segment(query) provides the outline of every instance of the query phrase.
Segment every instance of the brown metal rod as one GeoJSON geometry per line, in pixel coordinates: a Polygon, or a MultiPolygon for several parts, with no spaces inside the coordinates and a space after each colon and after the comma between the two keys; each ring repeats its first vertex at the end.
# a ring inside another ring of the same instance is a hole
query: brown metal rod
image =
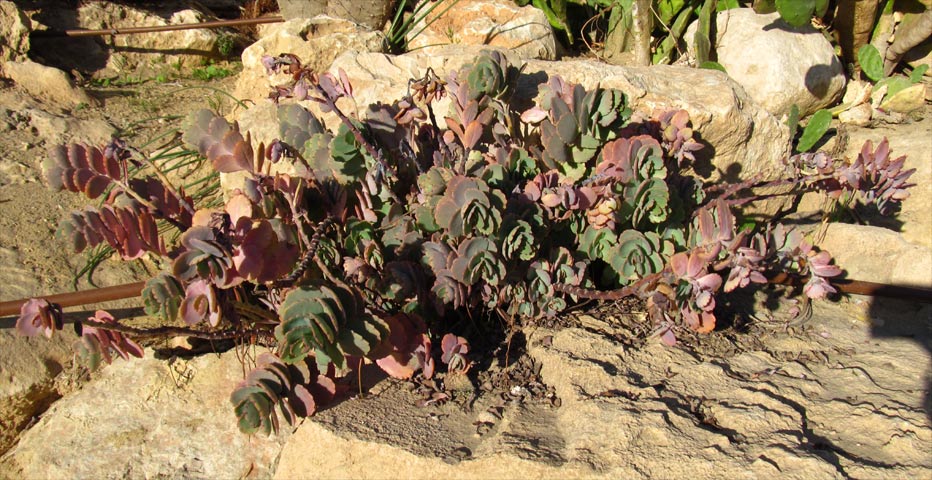
{"type": "MultiPolygon", "coordinates": [[[[829,279],[830,284],[841,293],[887,297],[924,303],[932,303],[932,290],[926,288],[886,284],[848,279],[829,279]]],[[[790,285],[800,284],[800,280],[785,273],[780,273],[769,279],[770,283],[790,285]]]]}
{"type": "Polygon", "coordinates": [[[130,34],[150,33],[192,29],[202,29],[240,26],[281,22],[285,20],[280,16],[270,16],[251,19],[210,21],[206,22],[160,26],[144,27],[112,27],[108,29],[89,30],[85,29],[72,29],[63,31],[43,30],[32,32],[35,37],[77,37],[106,36],[130,34]]]}
{"type": "MultiPolygon", "coordinates": [[[[40,297],[51,303],[56,303],[64,308],[69,307],[135,297],[139,297],[146,282],[136,282],[117,286],[40,297]]],[[[0,302],[0,317],[19,314],[21,307],[27,299],[0,302]]]]}
{"type": "MultiPolygon", "coordinates": [[[[831,283],[840,293],[888,297],[925,303],[932,303],[932,290],[924,288],[893,285],[847,279],[833,279],[831,283]]],[[[41,297],[51,303],[56,303],[63,307],[68,307],[135,297],[139,296],[146,282],[136,282],[118,286],[67,293],[41,297]]],[[[18,314],[26,299],[0,302],[0,317],[18,314]]],[[[799,280],[784,273],[780,273],[769,279],[769,283],[784,284],[798,284],[799,280]]]]}

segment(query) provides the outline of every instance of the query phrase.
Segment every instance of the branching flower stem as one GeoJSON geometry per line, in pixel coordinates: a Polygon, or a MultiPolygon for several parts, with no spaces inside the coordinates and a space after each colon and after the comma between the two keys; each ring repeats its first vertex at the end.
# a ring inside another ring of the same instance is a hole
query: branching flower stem
{"type": "MultiPolygon", "coordinates": [[[[385,160],[381,149],[377,149],[374,145],[367,141],[362,133],[350,119],[339,109],[334,100],[317,82],[311,82],[315,89],[322,98],[323,103],[336,114],[344,125],[350,130],[357,142],[365,148],[367,152],[384,171],[388,172],[397,178],[397,173],[385,160]]],[[[400,203],[402,202],[391,189],[387,181],[383,177],[382,181],[387,192],[395,202],[400,203]]]]}
{"type": "Polygon", "coordinates": [[[132,335],[139,338],[154,337],[186,336],[210,340],[221,340],[245,337],[252,335],[259,335],[268,333],[267,330],[260,329],[240,330],[224,330],[211,332],[195,330],[190,328],[171,326],[166,326],[151,328],[141,328],[133,327],[117,323],[103,322],[88,319],[80,322],[84,325],[105,330],[109,330],[132,335]]]}

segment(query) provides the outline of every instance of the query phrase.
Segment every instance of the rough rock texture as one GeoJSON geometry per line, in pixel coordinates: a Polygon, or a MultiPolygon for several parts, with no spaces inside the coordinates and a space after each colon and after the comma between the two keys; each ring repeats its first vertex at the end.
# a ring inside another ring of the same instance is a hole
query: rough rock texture
{"type": "MultiPolygon", "coordinates": [[[[216,56],[216,44],[222,32],[215,29],[191,29],[176,31],[113,37],[110,56],[107,63],[107,68],[119,74],[136,72],[142,67],[151,69],[168,68],[178,65],[185,70],[199,66],[208,58],[216,56]]],[[[211,20],[206,14],[192,9],[185,9],[159,15],[131,7],[108,2],[93,2],[80,7],[78,11],[78,20],[81,27],[94,29],[124,26],[157,26],[200,22],[211,20]]]]}
{"type": "Polygon", "coordinates": [[[472,45],[483,45],[511,51],[522,58],[552,60],[557,56],[556,41],[551,27],[543,11],[532,6],[518,7],[514,2],[501,0],[460,0],[455,6],[438,17],[436,16],[445,6],[440,6],[429,16],[429,20],[437,20],[425,27],[427,18],[418,23],[412,28],[411,33],[420,32],[415,36],[408,38],[409,49],[429,53],[435,51],[438,47],[451,44],[472,45]]]}
{"type": "MultiPolygon", "coordinates": [[[[592,88],[596,86],[618,88],[626,93],[633,108],[648,113],[657,108],[681,108],[689,111],[692,122],[702,141],[710,147],[699,155],[707,160],[700,161],[697,170],[700,175],[711,178],[746,178],[757,173],[773,179],[783,171],[782,160],[788,153],[788,129],[774,117],[752,102],[740,87],[720,72],[671,66],[656,66],[648,68],[633,68],[614,66],[587,60],[573,60],[558,62],[529,60],[519,81],[517,96],[531,99],[540,95],[539,86],[547,81],[548,75],[560,75],[565,79],[592,88]],[[712,165],[707,161],[714,154],[712,165]]],[[[331,72],[343,67],[353,85],[357,104],[363,106],[374,102],[400,98],[406,92],[408,79],[422,76],[429,66],[442,77],[474,59],[480,49],[457,46],[429,54],[417,53],[396,56],[374,53],[347,52],[333,62],[331,72]]],[[[440,103],[435,109],[440,116],[446,112],[448,103],[440,103]]],[[[515,58],[512,64],[521,65],[515,58]]]]}
{"type": "MultiPolygon", "coordinates": [[[[51,340],[44,338],[25,339],[16,335],[14,331],[5,329],[0,332],[0,455],[13,445],[17,434],[61,396],[60,388],[56,383],[56,377],[72,357],[71,342],[75,339],[74,335],[62,334],[51,340]]],[[[34,295],[38,283],[24,271],[1,271],[8,268],[4,267],[0,269],[0,276],[6,281],[14,280],[22,283],[6,283],[14,288],[5,288],[0,300],[21,299],[25,290],[34,295]]],[[[6,266],[10,256],[18,256],[15,251],[0,247],[0,258],[6,266]]]]}
{"type": "Polygon", "coordinates": [[[0,470],[18,478],[128,478],[133,479],[175,477],[196,478],[219,478],[268,477],[274,469],[281,446],[278,439],[244,435],[239,432],[229,401],[230,392],[242,377],[242,369],[235,352],[197,357],[191,360],[177,359],[167,362],[154,359],[152,350],[147,350],[145,359],[124,362],[119,360],[107,367],[81,390],[55,403],[37,424],[22,436],[19,443],[0,464],[0,470]]]}
{"type": "MultiPolygon", "coordinates": [[[[265,55],[277,56],[283,53],[291,53],[296,55],[307,65],[318,71],[326,70],[339,54],[349,50],[368,51],[381,51],[384,36],[379,32],[367,30],[349,21],[325,16],[319,16],[312,19],[295,19],[261,29],[262,38],[244,50],[242,54],[243,71],[239,76],[234,94],[237,98],[257,101],[268,97],[270,80],[260,60],[265,55]]],[[[286,79],[283,74],[272,79],[272,84],[284,83],[286,79]]]]}
{"type": "Polygon", "coordinates": [[[278,5],[282,16],[287,20],[306,18],[311,18],[323,14],[338,18],[345,19],[374,30],[381,30],[394,12],[392,0],[379,0],[362,2],[350,0],[278,0],[278,5]]]}
{"type": "MultiPolygon", "coordinates": [[[[844,88],[845,79],[843,66],[834,53],[831,43],[818,31],[810,26],[793,28],[781,20],[778,13],[758,15],[750,7],[719,12],[716,18],[717,33],[716,46],[717,61],[724,66],[729,75],[747,91],[748,95],[770,112],[778,116],[788,113],[793,103],[798,104],[802,117],[835,103],[844,88]]],[[[692,39],[697,28],[695,23],[687,30],[686,39],[692,39]]]]}
{"type": "Polygon", "coordinates": [[[29,49],[29,34],[31,30],[31,21],[12,1],[2,0],[0,4],[0,75],[3,75],[3,65],[7,60],[24,60],[29,49]]]}
{"type": "Polygon", "coordinates": [[[28,59],[21,61],[11,61],[6,63],[4,67],[5,73],[21,88],[41,102],[54,104],[70,108],[82,103],[89,104],[95,101],[81,88],[76,85],[66,73],[56,68],[40,64],[28,59]]]}
{"type": "Polygon", "coordinates": [[[616,341],[620,332],[610,319],[581,316],[576,325],[556,330],[537,329],[530,339],[530,355],[540,362],[542,379],[555,388],[563,406],[554,409],[528,403],[508,408],[494,430],[481,436],[466,435],[448,425],[468,423],[476,413],[445,409],[453,419],[439,418],[431,410],[397,405],[400,394],[387,391],[361,401],[341,403],[298,428],[283,450],[274,478],[288,479],[306,475],[322,478],[405,478],[414,477],[493,478],[521,476],[525,478],[789,478],[794,479],[901,478],[927,475],[932,466],[927,447],[932,438],[928,415],[929,337],[916,322],[896,333],[882,328],[883,323],[903,325],[911,319],[928,317],[932,309],[902,303],[894,314],[870,313],[877,323],[870,326],[851,317],[841,305],[820,305],[802,335],[760,332],[760,343],[723,358],[708,358],[652,342],[637,346],[616,341]],[[334,446],[325,452],[314,447],[321,444],[334,446]]]}
{"type": "MultiPolygon", "coordinates": [[[[190,72],[212,58],[218,58],[218,41],[224,36],[234,39],[236,34],[219,29],[191,29],[185,30],[104,37],[71,38],[64,41],[59,38],[33,40],[33,51],[51,64],[67,70],[74,69],[104,77],[125,75],[142,78],[163,73],[190,72]]],[[[175,2],[150,3],[139,7],[97,0],[83,3],[76,9],[43,9],[36,19],[51,29],[62,30],[79,28],[92,29],[157,26],[203,22],[216,19],[209,14],[175,2]]]]}
{"type": "Polygon", "coordinates": [[[916,68],[922,65],[927,65],[930,67],[924,74],[925,78],[932,77],[932,39],[927,39],[927,40],[916,46],[904,55],[903,59],[911,68],[916,68]]]}
{"type": "Polygon", "coordinates": [[[932,248],[919,245],[906,241],[900,233],[882,227],[839,223],[831,223],[826,227],[823,235],[818,236],[817,241],[818,245],[832,253],[836,263],[845,269],[849,278],[889,284],[916,286],[932,289],[932,248]]]}
{"type": "Polygon", "coordinates": [[[70,142],[81,142],[93,145],[102,145],[109,141],[117,132],[115,127],[102,119],[93,119],[81,120],[65,115],[56,114],[37,109],[31,108],[21,112],[28,116],[30,124],[47,145],[55,145],[70,142]]]}

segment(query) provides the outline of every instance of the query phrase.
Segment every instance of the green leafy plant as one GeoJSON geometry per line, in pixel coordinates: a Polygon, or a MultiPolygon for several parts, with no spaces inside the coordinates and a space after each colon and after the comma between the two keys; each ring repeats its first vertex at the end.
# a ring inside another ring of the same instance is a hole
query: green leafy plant
{"type": "Polygon", "coordinates": [[[234,74],[232,70],[214,65],[208,65],[208,66],[195,69],[192,73],[193,77],[199,80],[208,81],[225,78],[234,74]]]}
{"type": "Polygon", "coordinates": [[[790,129],[791,138],[795,142],[794,151],[799,152],[809,152],[822,139],[829,130],[833,116],[831,111],[826,109],[820,109],[813,114],[804,128],[801,135],[797,141],[795,137],[798,130],[799,116],[799,111],[798,106],[794,103],[788,116],[787,124],[790,129]]]}
{"type": "Polygon", "coordinates": [[[889,99],[906,89],[921,82],[923,74],[929,69],[928,65],[922,65],[911,72],[909,76],[896,74],[888,77],[885,73],[884,62],[879,51],[874,45],[866,44],[858,52],[858,61],[864,75],[874,83],[873,91],[880,94],[879,103],[882,109],[889,99]]]}
{"type": "Polygon", "coordinates": [[[408,51],[408,43],[416,37],[456,4],[459,0],[400,0],[397,5],[394,16],[385,38],[386,50],[394,54],[399,54],[408,51]],[[428,18],[432,13],[441,6],[443,6],[434,17],[428,18]],[[422,21],[424,26],[417,27],[422,21]]]}
{"type": "MultiPolygon", "coordinates": [[[[124,358],[142,354],[129,337],[179,335],[265,344],[268,348],[230,398],[241,431],[266,434],[279,429],[278,414],[288,422],[314,413],[337,393],[337,379],[368,359],[394,377],[430,379],[443,364],[451,376],[470,371],[469,331],[455,331],[456,318],[497,318],[517,329],[554,317],[582,299],[643,299],[656,336],[671,345],[682,331],[708,332],[715,328],[717,299],[734,290],[764,283],[771,274],[784,273],[800,278],[808,298],[823,298],[835,291],[829,280],[841,273],[829,254],[810,245],[798,230],[778,224],[738,229],[737,208],[760,198],[756,190],[789,185],[792,195],[814,190],[857,198],[886,212],[906,196],[912,171],[903,169],[903,158],[892,159],[887,143],[868,145],[851,165],[820,153],[795,155],[787,160],[787,177],[708,186],[687,172],[699,148],[686,111],[672,110],[634,117],[623,92],[601,88],[588,90],[553,76],[542,88],[543,100],[529,108],[516,109],[513,97],[520,70],[500,54],[487,52],[443,81],[431,71],[411,81],[409,94],[394,102],[371,105],[363,118],[349,118],[336,103],[354,95],[347,75],[312,72],[291,54],[263,59],[269,71],[291,74],[292,83],[275,88],[280,138],[258,146],[233,123],[208,110],[192,113],[184,140],[217,171],[245,176],[243,187],[230,192],[222,208],[205,208],[170,183],[153,162],[117,140],[102,148],[74,145],[54,149],[45,167],[50,187],[106,199],[100,208],[67,215],[60,228],[76,247],[106,243],[127,259],[147,255],[163,259],[167,267],[144,286],[145,311],[167,325],[153,328],[130,328],[103,312],[76,324],[86,351],[109,362],[111,350],[124,358]],[[341,121],[336,129],[287,99],[312,100],[341,121]],[[441,127],[430,105],[444,95],[452,106],[441,127]],[[135,161],[149,166],[154,175],[134,177],[126,166],[135,161]],[[151,222],[165,222],[177,236],[151,232],[151,222]],[[271,172],[276,162],[291,162],[290,174],[271,172]]],[[[51,335],[62,327],[61,310],[44,299],[25,302],[16,328],[25,335],[51,335]]],[[[425,403],[450,397],[435,391],[425,403]]]]}

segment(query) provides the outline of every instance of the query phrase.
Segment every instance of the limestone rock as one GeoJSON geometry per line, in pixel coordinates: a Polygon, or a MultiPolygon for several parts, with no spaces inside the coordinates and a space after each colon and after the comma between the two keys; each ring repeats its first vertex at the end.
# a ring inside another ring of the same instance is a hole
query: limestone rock
{"type": "MultiPolygon", "coordinates": [[[[710,145],[698,156],[706,158],[697,165],[698,174],[714,180],[723,176],[747,178],[760,172],[766,178],[775,178],[783,172],[782,160],[789,152],[789,130],[774,117],[753,102],[741,88],[721,72],[672,66],[657,66],[646,68],[634,68],[608,65],[588,60],[575,60],[556,62],[529,60],[518,84],[517,95],[522,98],[533,98],[540,95],[539,86],[545,83],[549,75],[559,74],[566,80],[579,83],[589,89],[598,85],[620,89],[627,94],[632,108],[648,113],[657,108],[681,108],[687,110],[701,141],[710,145]]],[[[450,47],[430,54],[417,52],[396,56],[374,53],[347,52],[334,61],[330,72],[343,68],[353,85],[356,102],[360,107],[379,101],[398,99],[406,92],[408,79],[422,76],[429,66],[442,77],[474,59],[481,47],[450,47]]],[[[444,115],[448,108],[447,99],[434,107],[438,115],[444,115]]]]}
{"type": "Polygon", "coordinates": [[[517,6],[514,2],[501,0],[461,0],[437,18],[437,13],[446,7],[442,5],[429,16],[431,20],[437,19],[425,27],[426,19],[416,24],[412,29],[412,33],[420,32],[416,36],[408,35],[408,49],[430,53],[440,46],[451,44],[472,45],[481,45],[511,51],[522,58],[552,60],[557,56],[556,40],[550,24],[542,10],[529,5],[522,7],[517,6]]]}
{"type": "Polygon", "coordinates": [[[932,39],[928,39],[913,48],[904,55],[903,60],[913,68],[917,68],[923,65],[929,66],[923,76],[927,78],[932,77],[932,39]]]}
{"type": "MultiPolygon", "coordinates": [[[[242,54],[243,69],[238,78],[234,94],[237,98],[257,101],[268,97],[270,80],[260,59],[265,55],[277,56],[284,53],[294,54],[316,71],[326,70],[338,55],[347,51],[378,51],[382,49],[383,36],[380,32],[370,31],[356,25],[350,21],[323,16],[319,16],[312,19],[294,19],[262,29],[262,38],[244,50],[242,54]]],[[[282,83],[287,79],[279,78],[272,83],[282,83]]]]}
{"type": "Polygon", "coordinates": [[[3,74],[3,63],[9,60],[20,60],[25,59],[30,46],[29,39],[31,28],[31,21],[16,4],[7,0],[1,0],[0,5],[0,74],[3,74]]]}
{"type": "Polygon", "coordinates": [[[350,0],[279,0],[278,5],[282,16],[287,20],[312,18],[318,15],[326,15],[337,18],[344,19],[363,26],[371,30],[381,30],[393,13],[393,0],[378,0],[361,2],[350,0]]]}
{"type": "MultiPolygon", "coordinates": [[[[805,116],[830,105],[840,96],[845,84],[844,69],[839,59],[835,56],[831,43],[818,31],[810,26],[793,28],[781,20],[778,13],[759,15],[749,8],[740,8],[719,12],[716,17],[717,35],[715,46],[718,61],[735,81],[742,86],[753,99],[771,113],[778,116],[788,113],[793,103],[799,105],[801,115],[805,116]]],[[[687,29],[686,39],[692,39],[697,28],[696,22],[687,29]]]]}
{"type": "MultiPolygon", "coordinates": [[[[0,333],[0,454],[7,451],[13,444],[18,433],[36,417],[45,411],[51,403],[61,397],[60,389],[55,380],[57,375],[61,373],[73,355],[70,344],[75,338],[73,334],[61,333],[50,340],[44,337],[30,338],[21,337],[12,330],[3,329],[0,333]]],[[[0,258],[5,259],[8,249],[0,249],[0,258]]],[[[2,279],[9,282],[7,272],[3,272],[2,279]]],[[[29,278],[17,278],[16,281],[25,281],[29,278]]],[[[7,301],[16,297],[2,298],[7,301]]],[[[9,293],[18,295],[15,290],[9,293]]]]}
{"type": "Polygon", "coordinates": [[[108,142],[116,133],[116,128],[103,119],[96,118],[81,120],[68,115],[61,115],[34,108],[29,108],[23,111],[29,118],[29,122],[39,136],[49,145],[65,144],[71,142],[86,143],[90,145],[102,145],[108,142]]]}
{"type": "MultiPolygon", "coordinates": [[[[921,342],[886,337],[875,326],[853,321],[838,305],[818,305],[809,324],[811,332],[802,336],[766,333],[766,347],[751,347],[710,360],[657,342],[627,347],[615,339],[624,334],[615,323],[582,315],[579,326],[535,330],[528,340],[528,353],[539,363],[542,380],[554,388],[563,406],[545,409],[532,401],[506,408],[501,422],[491,432],[478,437],[457,426],[483,416],[475,410],[445,409],[453,419],[437,420],[429,410],[405,405],[399,388],[387,388],[367,399],[340,403],[301,425],[283,449],[275,478],[285,479],[308,475],[324,478],[404,478],[416,476],[467,478],[563,478],[745,478],[840,479],[848,476],[893,479],[925,474],[932,465],[925,448],[932,439],[923,405],[930,354],[921,342]],[[465,457],[453,458],[442,453],[458,444],[465,457]],[[321,443],[333,447],[322,452],[321,443]]],[[[903,314],[928,315],[928,309],[903,314]]],[[[901,323],[902,317],[889,317],[887,321],[901,323]]]]}
{"type": "Polygon", "coordinates": [[[327,3],[327,15],[334,17],[347,19],[353,22],[373,30],[381,30],[390,19],[394,12],[393,7],[397,2],[390,0],[372,0],[361,2],[354,0],[329,0],[327,3]]]}
{"type": "MultiPolygon", "coordinates": [[[[33,52],[42,57],[44,62],[67,70],[74,69],[104,77],[126,75],[143,78],[163,73],[188,72],[219,56],[219,42],[222,37],[235,41],[236,34],[217,29],[190,29],[174,31],[104,37],[74,38],[37,38],[32,41],[33,52]]],[[[113,2],[95,0],[81,3],[76,10],[67,8],[44,9],[40,20],[50,29],[60,30],[80,28],[89,29],[104,29],[126,27],[143,27],[195,23],[216,19],[206,13],[173,1],[152,3],[139,7],[113,2]]]]}
{"type": "Polygon", "coordinates": [[[153,352],[147,349],[146,358],[129,361],[117,360],[79,391],[55,403],[37,424],[22,435],[19,443],[9,454],[0,470],[18,473],[19,478],[142,478],[165,477],[218,478],[269,477],[280,448],[280,439],[244,435],[238,430],[229,399],[230,393],[242,376],[242,369],[235,352],[202,356],[189,360],[177,359],[171,363],[152,358],[153,352]]]}
{"type": "Polygon", "coordinates": [[[291,20],[305,18],[312,18],[318,15],[326,14],[327,4],[327,0],[283,0],[277,2],[282,16],[287,20],[291,20]]]}
{"type": "Polygon", "coordinates": [[[81,88],[76,85],[66,73],[56,68],[40,64],[30,60],[10,61],[5,64],[5,72],[19,87],[41,102],[54,104],[68,108],[84,103],[89,104],[95,101],[81,88]]]}
{"type": "Polygon", "coordinates": [[[836,223],[829,223],[823,236],[819,238],[818,245],[832,253],[836,263],[845,269],[849,278],[882,283],[932,288],[932,249],[906,242],[899,233],[882,227],[836,223]]]}
{"type": "Polygon", "coordinates": [[[873,110],[870,104],[863,103],[844,111],[839,114],[839,121],[846,124],[850,124],[862,127],[869,126],[873,110]]]}

